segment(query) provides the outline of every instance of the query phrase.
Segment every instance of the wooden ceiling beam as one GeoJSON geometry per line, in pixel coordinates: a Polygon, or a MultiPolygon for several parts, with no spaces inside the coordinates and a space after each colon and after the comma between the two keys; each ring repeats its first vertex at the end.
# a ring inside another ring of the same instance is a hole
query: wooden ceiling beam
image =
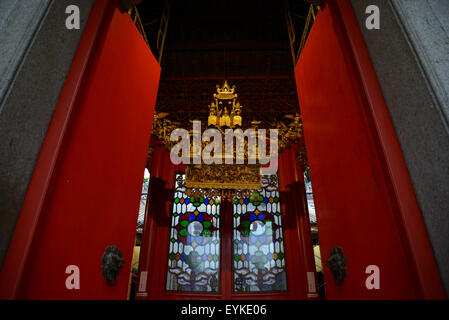
{"type": "Polygon", "coordinates": [[[282,50],[290,50],[287,42],[251,42],[245,41],[243,42],[222,41],[224,42],[190,43],[179,43],[167,45],[166,48],[167,51],[175,52],[196,51],[201,51],[208,50],[217,51],[225,49],[230,50],[257,50],[261,51],[282,50]]]}

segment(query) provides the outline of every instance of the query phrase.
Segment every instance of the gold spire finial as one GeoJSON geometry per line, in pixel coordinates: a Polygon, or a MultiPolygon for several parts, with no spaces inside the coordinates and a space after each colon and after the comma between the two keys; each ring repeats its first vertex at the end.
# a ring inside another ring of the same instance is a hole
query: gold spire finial
{"type": "Polygon", "coordinates": [[[235,86],[230,87],[227,81],[228,80],[225,80],[223,85],[221,88],[218,84],[217,87],[217,92],[218,93],[214,94],[214,98],[222,100],[228,100],[235,99],[237,98],[237,94],[235,94],[235,86]]]}

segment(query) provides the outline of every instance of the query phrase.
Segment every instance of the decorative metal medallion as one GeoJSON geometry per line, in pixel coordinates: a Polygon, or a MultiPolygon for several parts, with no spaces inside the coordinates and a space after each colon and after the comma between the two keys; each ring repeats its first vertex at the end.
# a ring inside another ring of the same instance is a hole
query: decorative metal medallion
{"type": "Polygon", "coordinates": [[[325,265],[329,267],[331,270],[333,274],[335,283],[338,285],[342,284],[346,276],[346,261],[343,249],[341,247],[335,246],[331,251],[330,258],[326,261],[325,265]]]}
{"type": "Polygon", "coordinates": [[[114,246],[108,246],[105,250],[101,260],[102,264],[102,276],[107,280],[108,285],[113,286],[116,284],[121,268],[125,261],[122,257],[121,252],[117,246],[113,245],[114,246]]]}

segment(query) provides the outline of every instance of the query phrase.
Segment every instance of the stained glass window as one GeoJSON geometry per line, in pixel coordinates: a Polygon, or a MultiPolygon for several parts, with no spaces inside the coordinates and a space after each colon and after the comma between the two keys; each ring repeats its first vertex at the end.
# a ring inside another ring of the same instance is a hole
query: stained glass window
{"type": "Polygon", "coordinates": [[[248,197],[242,196],[234,199],[233,208],[233,268],[234,292],[282,291],[287,289],[281,211],[277,175],[262,176],[262,188],[254,192],[248,197]]]}
{"type": "Polygon", "coordinates": [[[219,291],[220,236],[219,232],[220,224],[220,206],[218,201],[212,199],[192,196],[188,197],[185,191],[184,181],[185,175],[177,173],[170,235],[166,289],[173,291],[214,292],[219,291]]]}

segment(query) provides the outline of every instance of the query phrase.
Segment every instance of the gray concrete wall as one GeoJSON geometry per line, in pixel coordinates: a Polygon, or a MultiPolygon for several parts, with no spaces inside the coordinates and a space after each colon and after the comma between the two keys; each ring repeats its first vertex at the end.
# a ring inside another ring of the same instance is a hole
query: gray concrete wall
{"type": "Polygon", "coordinates": [[[449,45],[448,36],[449,2],[445,0],[351,0],[352,5],[365,41],[398,137],[435,255],[446,292],[449,296],[449,132],[448,128],[449,45]],[[367,30],[365,26],[365,10],[368,5],[377,5],[380,9],[380,30],[367,30]]]}
{"type": "Polygon", "coordinates": [[[50,4],[50,0],[31,0],[27,1],[13,0],[0,0],[0,28],[1,32],[0,39],[0,102],[13,83],[12,79],[20,66],[24,56],[27,52],[36,30],[39,26],[44,18],[50,4]]]}
{"type": "Polygon", "coordinates": [[[16,224],[37,159],[61,91],[95,0],[0,0],[0,199],[0,266],[2,265],[16,224]],[[66,7],[72,4],[79,5],[81,18],[81,30],[68,30],[65,25],[66,15],[66,7]]]}

